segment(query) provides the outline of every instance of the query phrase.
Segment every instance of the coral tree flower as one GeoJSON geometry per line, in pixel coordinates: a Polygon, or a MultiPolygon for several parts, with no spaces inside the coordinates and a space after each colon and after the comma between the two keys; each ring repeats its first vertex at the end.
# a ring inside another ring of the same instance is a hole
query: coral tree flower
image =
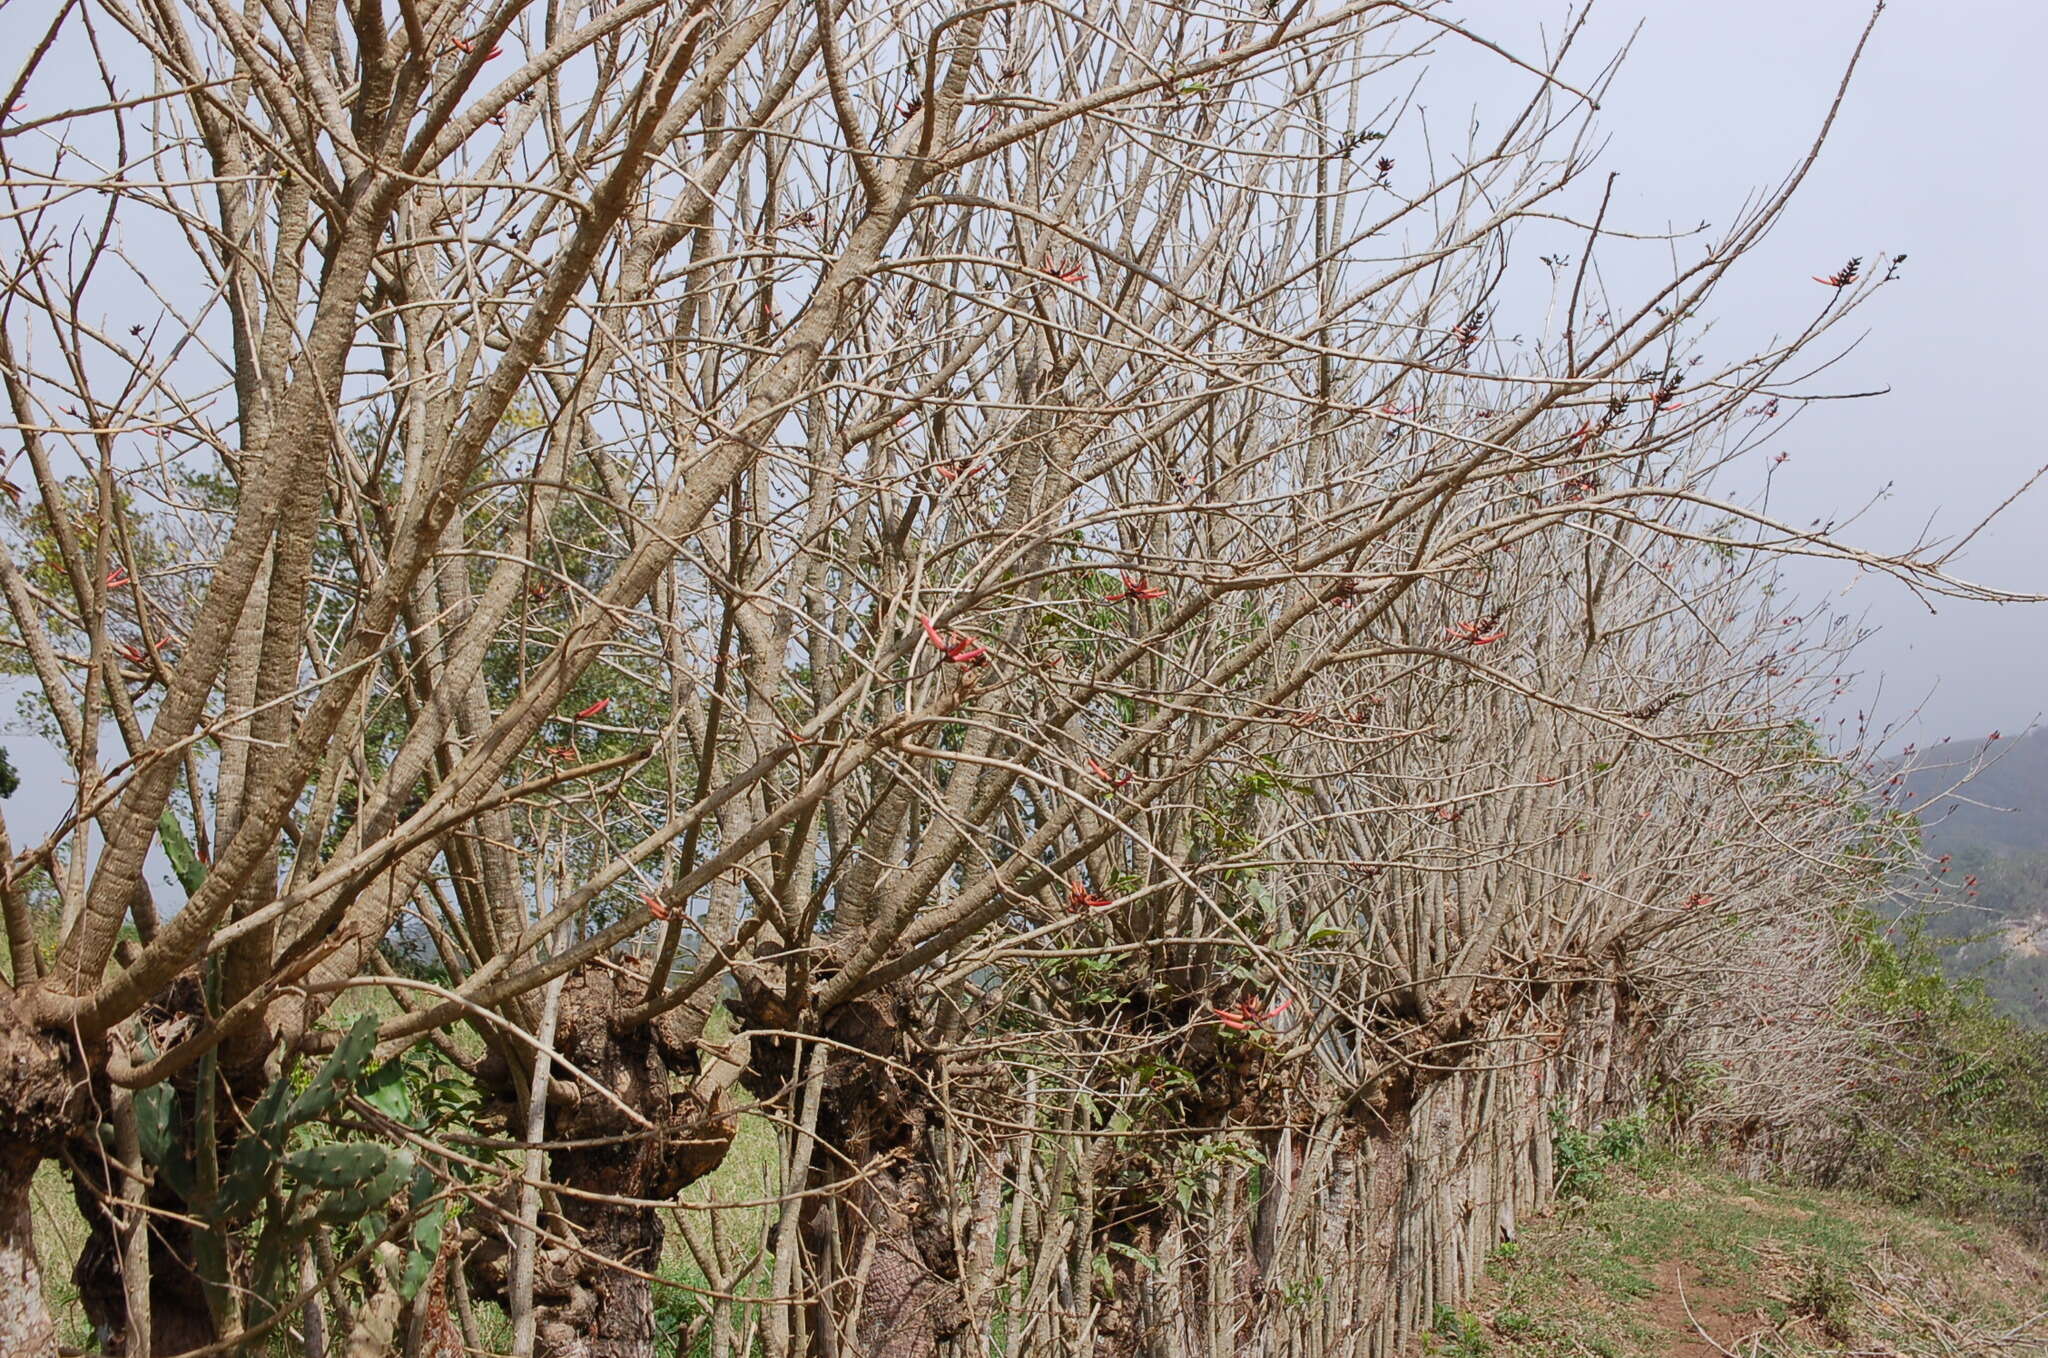
{"type": "Polygon", "coordinates": [[[928,616],[920,616],[920,622],[931,644],[942,652],[948,662],[964,666],[973,666],[986,663],[987,649],[970,636],[959,633],[942,633],[928,616]]]}
{"type": "Polygon", "coordinates": [[[1446,636],[1473,646],[1479,646],[1492,644],[1504,638],[1505,632],[1499,626],[1499,618],[1492,616],[1479,619],[1461,622],[1445,629],[1446,636]]]}
{"type": "Polygon", "coordinates": [[[1103,601],[1111,603],[1127,600],[1143,602],[1165,598],[1169,594],[1166,589],[1150,585],[1143,575],[1134,576],[1126,574],[1120,577],[1125,588],[1120,592],[1106,595],[1103,601]]]}
{"type": "Polygon", "coordinates": [[[1248,996],[1237,1005],[1210,1009],[1221,1025],[1240,1031],[1259,1026],[1278,1016],[1292,1004],[1292,995],[1270,1009],[1265,1009],[1261,1000],[1256,996],[1248,996]]]}
{"type": "Polygon", "coordinates": [[[1072,881],[1070,885],[1068,901],[1073,908],[1083,911],[1108,907],[1115,904],[1114,898],[1090,891],[1085,884],[1079,881],[1072,881]]]}

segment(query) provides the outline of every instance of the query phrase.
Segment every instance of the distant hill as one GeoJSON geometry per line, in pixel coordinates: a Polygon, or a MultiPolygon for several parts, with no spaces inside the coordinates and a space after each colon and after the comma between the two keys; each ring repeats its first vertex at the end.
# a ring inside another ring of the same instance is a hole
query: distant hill
{"type": "Polygon", "coordinates": [[[1928,843],[1938,852],[1982,851],[1994,854],[2048,852],[2048,729],[1986,745],[1981,736],[1955,739],[1920,751],[1916,759],[1930,765],[1909,777],[1907,786],[1923,810],[1928,843]],[[1940,795],[1968,770],[1970,761],[1981,749],[1989,763],[1952,796],[1940,795]]]}
{"type": "Polygon", "coordinates": [[[1907,786],[1922,809],[1928,851],[1953,856],[1940,880],[1951,887],[1956,908],[1927,920],[1929,932],[1945,945],[1945,963],[1953,976],[1978,978],[2004,1010],[2038,1027],[2048,1028],[2048,731],[1986,745],[1981,737],[1954,739],[1921,754],[1954,767],[1929,768],[1909,776],[1907,786]],[[1982,749],[1994,760],[1953,794],[1942,795],[1982,749]]]}

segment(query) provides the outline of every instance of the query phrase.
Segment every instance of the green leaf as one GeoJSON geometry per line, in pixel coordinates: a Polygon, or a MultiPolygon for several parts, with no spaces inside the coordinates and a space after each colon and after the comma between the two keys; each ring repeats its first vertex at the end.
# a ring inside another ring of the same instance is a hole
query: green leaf
{"type": "Polygon", "coordinates": [[[160,1166],[169,1158],[174,1137],[175,1095],[169,1085],[156,1085],[136,1092],[134,1099],[140,1147],[143,1154],[152,1164],[160,1166]]]}
{"type": "Polygon", "coordinates": [[[220,1221],[229,1222],[239,1219],[262,1198],[279,1162],[276,1152],[261,1136],[252,1134],[240,1139],[234,1148],[213,1215],[220,1221]]]}
{"type": "Polygon", "coordinates": [[[414,1168],[412,1157],[407,1151],[387,1152],[377,1147],[387,1158],[384,1168],[367,1182],[332,1194],[315,1210],[314,1219],[325,1221],[346,1221],[364,1217],[384,1206],[404,1184],[414,1168]]]}
{"type": "Polygon", "coordinates": [[[359,1187],[386,1172],[392,1163],[392,1152],[382,1146],[364,1143],[322,1145],[294,1152],[284,1157],[283,1166],[300,1184],[321,1189],[338,1190],[359,1187]]]}
{"type": "Polygon", "coordinates": [[[449,1207],[445,1202],[437,1205],[415,1224],[404,1272],[399,1284],[401,1298],[410,1302],[427,1280],[439,1251],[449,1207]]]}
{"type": "Polygon", "coordinates": [[[366,1103],[393,1120],[410,1124],[413,1120],[412,1100],[406,1087],[402,1063],[395,1060],[382,1063],[359,1083],[356,1094],[366,1103]]]}
{"type": "Polygon", "coordinates": [[[374,1015],[364,1015],[355,1024],[284,1115],[286,1125],[295,1125],[318,1116],[337,1104],[342,1096],[341,1083],[357,1078],[374,1045],[377,1021],[374,1015]]]}
{"type": "Polygon", "coordinates": [[[168,1085],[158,1085],[137,1092],[135,1096],[139,1145],[144,1155],[174,1191],[189,1202],[197,1197],[197,1182],[192,1156],[177,1108],[175,1091],[168,1085]]]}

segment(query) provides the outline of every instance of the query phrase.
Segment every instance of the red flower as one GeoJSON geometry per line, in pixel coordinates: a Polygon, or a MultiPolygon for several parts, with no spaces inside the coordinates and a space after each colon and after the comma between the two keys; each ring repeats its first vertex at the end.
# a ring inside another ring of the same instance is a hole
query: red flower
{"type": "Polygon", "coordinates": [[[1077,880],[1070,883],[1069,904],[1078,910],[1087,910],[1108,907],[1115,904],[1114,898],[1091,892],[1083,883],[1077,880]]]}
{"type": "Polygon", "coordinates": [[[1474,646],[1492,644],[1504,638],[1505,632],[1499,629],[1499,620],[1497,616],[1490,615],[1480,619],[1458,623],[1444,631],[1447,636],[1474,646]]]}
{"type": "Polygon", "coordinates": [[[1841,270],[1826,276],[1813,276],[1813,281],[1839,289],[1850,285],[1858,279],[1861,263],[1861,257],[1851,259],[1841,270]]]}
{"type": "Polygon", "coordinates": [[[1237,1005],[1220,1008],[1212,1007],[1211,1011],[1222,1025],[1240,1031],[1269,1021],[1285,1011],[1292,1004],[1292,995],[1270,1010],[1264,1010],[1262,1002],[1257,996],[1248,996],[1237,1005]]]}
{"type": "Polygon", "coordinates": [[[604,711],[609,705],[611,700],[609,697],[601,698],[574,714],[572,720],[582,720],[596,715],[604,711]]]}
{"type": "Polygon", "coordinates": [[[655,919],[666,921],[670,916],[670,912],[667,906],[656,896],[650,893],[642,892],[639,899],[644,903],[655,919]]]}
{"type": "Polygon", "coordinates": [[[927,636],[933,645],[941,651],[947,661],[964,666],[975,666],[986,662],[987,650],[971,637],[960,633],[941,633],[929,617],[920,616],[920,621],[927,636]]]}
{"type": "Polygon", "coordinates": [[[1044,259],[1041,268],[1043,272],[1061,281],[1072,284],[1077,284],[1087,281],[1087,274],[1081,265],[1076,261],[1055,257],[1049,254],[1044,259]]]}
{"type": "Polygon", "coordinates": [[[1710,906],[1714,899],[1710,894],[1702,892],[1694,892],[1686,899],[1686,908],[1690,909],[1710,906]]]}
{"type": "Polygon", "coordinates": [[[131,583],[131,578],[125,568],[117,566],[107,574],[105,583],[108,588],[118,588],[131,583]]]}
{"type": "Polygon", "coordinates": [[[962,458],[949,461],[944,461],[934,464],[933,471],[944,480],[953,482],[986,469],[986,463],[969,463],[968,459],[962,458]]]}
{"type": "Polygon", "coordinates": [[[1124,771],[1120,776],[1115,774],[1106,766],[1092,756],[1087,759],[1087,764],[1096,777],[1107,783],[1114,789],[1120,789],[1129,784],[1134,776],[1131,770],[1124,771]]]}
{"type": "Polygon", "coordinates": [[[1124,586],[1123,591],[1105,596],[1105,603],[1113,603],[1128,599],[1134,601],[1151,601],[1167,597],[1168,591],[1162,588],[1151,586],[1143,575],[1135,576],[1125,574],[1120,577],[1124,586]]]}

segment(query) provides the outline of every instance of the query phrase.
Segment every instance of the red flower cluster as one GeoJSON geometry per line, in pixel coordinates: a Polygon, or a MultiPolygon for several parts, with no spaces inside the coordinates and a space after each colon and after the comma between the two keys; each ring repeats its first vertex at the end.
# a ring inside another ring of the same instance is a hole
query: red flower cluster
{"type": "Polygon", "coordinates": [[[1070,881],[1069,902],[1075,909],[1083,911],[1111,906],[1115,904],[1114,898],[1092,892],[1081,881],[1070,881]]]}
{"type": "Polygon", "coordinates": [[[1264,1009],[1262,1000],[1255,996],[1248,996],[1237,1005],[1219,1008],[1213,1007],[1211,1011],[1223,1026],[1242,1031],[1269,1021],[1285,1011],[1292,1003],[1292,996],[1269,1010],[1264,1009]]]}
{"type": "Polygon", "coordinates": [[[1445,634],[1455,640],[1462,641],[1473,646],[1490,645],[1504,638],[1505,630],[1500,630],[1498,617],[1490,615],[1480,619],[1462,622],[1445,629],[1445,634]]]}
{"type": "Polygon", "coordinates": [[[920,616],[920,621],[931,644],[941,651],[947,661],[966,667],[977,666],[986,662],[987,649],[970,636],[959,633],[941,633],[929,617],[920,616]]]}
{"type": "Polygon", "coordinates": [[[1168,596],[1168,591],[1163,588],[1151,586],[1143,575],[1135,576],[1125,574],[1120,577],[1124,586],[1121,592],[1105,595],[1105,603],[1114,603],[1128,599],[1141,602],[1161,599],[1168,596]]]}

